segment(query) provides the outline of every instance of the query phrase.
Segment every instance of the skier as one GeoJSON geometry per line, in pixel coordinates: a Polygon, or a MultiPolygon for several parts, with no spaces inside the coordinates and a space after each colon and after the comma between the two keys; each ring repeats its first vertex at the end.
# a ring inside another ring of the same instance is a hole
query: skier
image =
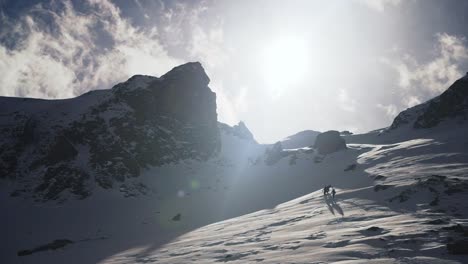
{"type": "Polygon", "coordinates": [[[333,200],[334,200],[336,193],[335,189],[333,187],[332,190],[332,196],[333,200]]]}
{"type": "Polygon", "coordinates": [[[326,196],[327,192],[327,186],[324,186],[323,191],[324,196],[326,196]]]}

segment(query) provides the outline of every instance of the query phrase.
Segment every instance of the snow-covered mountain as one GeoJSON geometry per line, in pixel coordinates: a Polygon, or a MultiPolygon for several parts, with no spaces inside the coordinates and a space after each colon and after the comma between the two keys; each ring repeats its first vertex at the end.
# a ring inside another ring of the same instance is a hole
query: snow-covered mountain
{"type": "Polygon", "coordinates": [[[405,122],[379,131],[341,137],[338,132],[325,133],[312,142],[305,136],[292,136],[294,144],[287,140],[271,145],[258,144],[244,123],[232,126],[217,122],[214,95],[208,88],[208,78],[198,62],[177,67],[163,77],[136,76],[110,90],[92,92],[74,99],[55,101],[3,98],[2,119],[4,137],[1,154],[3,175],[0,186],[0,210],[5,213],[0,219],[2,242],[0,257],[2,263],[273,263],[466,263],[468,259],[468,210],[468,124],[459,113],[466,110],[468,83],[460,79],[435,101],[402,112],[393,124],[403,116],[412,116],[405,122]],[[437,114],[438,123],[423,127],[412,125],[418,120],[432,120],[428,115],[439,108],[445,113],[437,114]],[[324,196],[321,189],[330,183],[337,189],[337,197],[324,196]],[[76,181],[77,174],[68,172],[76,169],[88,174],[83,180],[76,181]],[[74,192],[75,181],[82,183],[85,195],[74,192]],[[61,166],[64,171],[48,172],[61,166]]]}
{"type": "Polygon", "coordinates": [[[444,122],[457,122],[461,123],[466,122],[468,115],[468,72],[466,76],[458,80],[453,84],[444,92],[440,95],[422,104],[415,106],[400,113],[395,119],[389,129],[395,129],[407,125],[414,127],[412,128],[421,129],[435,127],[444,122]]]}
{"type": "Polygon", "coordinates": [[[0,177],[14,180],[17,188],[11,194],[17,196],[32,195],[36,200],[68,199],[71,194],[81,199],[90,195],[96,185],[102,188],[138,188],[141,193],[141,186],[128,186],[127,180],[139,176],[142,170],[149,166],[156,166],[188,159],[204,160],[219,150],[219,135],[217,119],[215,94],[208,88],[209,79],[199,63],[189,63],[175,68],[160,78],[145,76],[135,76],[109,90],[92,91],[76,98],[64,100],[47,100],[0,97],[0,122],[2,127],[0,141],[0,177]]]}

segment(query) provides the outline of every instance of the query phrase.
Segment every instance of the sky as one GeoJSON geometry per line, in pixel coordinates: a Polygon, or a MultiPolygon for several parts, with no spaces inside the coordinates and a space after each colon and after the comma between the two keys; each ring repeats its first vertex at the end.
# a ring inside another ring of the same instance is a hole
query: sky
{"type": "Polygon", "coordinates": [[[269,0],[203,1],[85,0],[81,1],[65,0],[37,1],[0,0],[0,96],[12,96],[54,99],[75,97],[94,89],[108,89],[136,74],[160,76],[174,67],[190,61],[200,61],[211,79],[210,88],[217,94],[218,120],[231,125],[243,120],[260,143],[272,143],[303,130],[349,130],[357,134],[388,126],[400,111],[425,101],[439,94],[468,71],[468,1],[444,0],[357,0],[289,1],[269,0]]]}

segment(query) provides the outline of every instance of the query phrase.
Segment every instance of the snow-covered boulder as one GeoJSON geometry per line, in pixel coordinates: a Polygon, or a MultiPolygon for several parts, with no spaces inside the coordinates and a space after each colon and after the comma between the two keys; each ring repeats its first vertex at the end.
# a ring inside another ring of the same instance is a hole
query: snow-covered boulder
{"type": "Polygon", "coordinates": [[[348,148],[346,146],[345,140],[341,137],[339,132],[337,131],[332,130],[319,134],[317,137],[314,146],[314,148],[316,148],[320,154],[328,154],[341,150],[348,148]]]}

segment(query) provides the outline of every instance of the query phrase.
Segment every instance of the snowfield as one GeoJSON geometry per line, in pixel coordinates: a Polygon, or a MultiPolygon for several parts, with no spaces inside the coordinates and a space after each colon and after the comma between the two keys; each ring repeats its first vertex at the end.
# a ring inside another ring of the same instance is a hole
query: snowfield
{"type": "Polygon", "coordinates": [[[160,167],[150,168],[140,177],[127,184],[128,188],[140,192],[130,192],[128,197],[122,196],[126,189],[99,191],[88,199],[71,201],[61,204],[51,202],[39,204],[24,200],[7,197],[8,191],[2,190],[2,231],[4,244],[1,249],[2,263],[264,263],[467,263],[468,257],[464,248],[468,230],[468,164],[466,126],[455,129],[441,130],[431,136],[405,133],[370,134],[345,137],[348,143],[348,149],[323,156],[308,147],[283,150],[281,158],[270,166],[263,162],[268,146],[234,136],[222,132],[222,148],[218,156],[206,162],[189,160],[160,167]],[[321,187],[331,183],[337,190],[337,198],[324,197],[321,187]]]}

